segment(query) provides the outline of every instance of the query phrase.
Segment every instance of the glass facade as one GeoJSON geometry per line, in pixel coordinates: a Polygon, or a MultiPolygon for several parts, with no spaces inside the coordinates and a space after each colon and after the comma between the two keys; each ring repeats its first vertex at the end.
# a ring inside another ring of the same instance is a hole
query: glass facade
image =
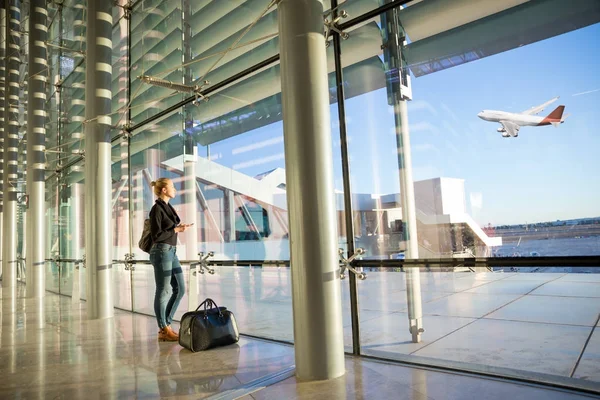
{"type": "MultiPolygon", "coordinates": [[[[434,1],[401,2],[350,0],[323,3],[344,15],[329,38],[327,52],[338,242],[346,257],[349,249],[365,249],[350,265],[367,274],[366,281],[351,275],[341,282],[345,349],[349,352],[426,364],[455,363],[468,370],[494,370],[501,377],[537,373],[563,378],[600,381],[596,365],[600,335],[594,331],[600,306],[600,195],[594,172],[600,170],[595,116],[598,108],[600,11],[596,2],[516,1],[489,10],[482,1],[458,16],[454,6],[434,1]],[[409,326],[411,301],[407,268],[419,268],[424,328],[420,343],[413,343],[409,326]],[[574,337],[570,345],[557,336],[574,337]]],[[[112,214],[114,307],[153,315],[154,277],[148,254],[136,246],[155,198],[149,183],[159,177],[171,177],[179,194],[171,203],[191,230],[179,236],[178,252],[188,287],[175,319],[207,297],[235,311],[241,333],[293,343],[289,237],[277,9],[271,0],[226,1],[140,0],[114,6],[112,48],[112,214]],[[198,260],[198,253],[208,254],[213,275],[189,264],[198,260]]],[[[46,156],[46,290],[86,300],[84,220],[85,33],[86,1],[49,2],[46,156]]],[[[24,257],[25,204],[18,209],[18,253],[24,257]]],[[[26,79],[20,100],[26,108],[26,79]]]]}

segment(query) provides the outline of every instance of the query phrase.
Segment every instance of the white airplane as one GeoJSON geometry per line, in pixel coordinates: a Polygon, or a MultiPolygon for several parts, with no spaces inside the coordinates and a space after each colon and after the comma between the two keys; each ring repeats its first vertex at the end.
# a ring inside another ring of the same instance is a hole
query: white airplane
{"type": "Polygon", "coordinates": [[[485,110],[477,114],[479,118],[487,121],[500,123],[502,126],[496,130],[501,133],[503,137],[518,137],[519,129],[523,126],[539,126],[552,125],[557,127],[564,122],[568,115],[563,116],[565,106],[561,105],[556,108],[546,117],[535,116],[541,112],[550,104],[556,101],[559,97],[558,96],[540,105],[519,113],[512,113],[501,111],[489,110],[485,110]]]}

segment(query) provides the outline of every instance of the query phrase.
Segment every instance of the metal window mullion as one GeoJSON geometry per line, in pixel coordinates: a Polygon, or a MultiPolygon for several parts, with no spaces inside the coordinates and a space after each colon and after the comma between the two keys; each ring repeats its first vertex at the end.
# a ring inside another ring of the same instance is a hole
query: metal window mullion
{"type": "MultiPolygon", "coordinates": [[[[345,98],[343,74],[343,69],[341,59],[341,39],[339,34],[334,31],[332,36],[334,48],[333,52],[335,67],[335,75],[340,137],[340,143],[344,197],[345,219],[347,246],[347,256],[349,257],[354,254],[355,250],[353,213],[351,184],[346,123],[345,104],[345,98]]],[[[357,283],[356,275],[352,273],[349,277],[350,303],[352,334],[352,346],[354,355],[360,355],[360,331],[358,302],[357,283]]],[[[333,17],[335,19],[337,15],[337,0],[332,0],[331,8],[335,10],[333,17]]]]}
{"type": "MultiPolygon", "coordinates": [[[[127,184],[128,188],[128,204],[129,224],[128,228],[129,236],[129,251],[130,255],[133,255],[134,238],[133,233],[134,214],[133,193],[134,188],[133,183],[132,161],[131,152],[131,135],[126,135],[127,145],[128,180],[127,184]]],[[[132,43],[131,39],[132,35],[132,27],[133,9],[139,2],[137,1],[131,5],[129,17],[127,20],[127,87],[126,104],[128,105],[127,110],[127,119],[126,126],[129,126],[132,118],[131,109],[132,98],[131,93],[131,72],[132,66],[131,47],[132,43]]],[[[130,268],[130,283],[131,303],[132,313],[135,309],[135,288],[133,276],[135,268],[130,268]]]]}

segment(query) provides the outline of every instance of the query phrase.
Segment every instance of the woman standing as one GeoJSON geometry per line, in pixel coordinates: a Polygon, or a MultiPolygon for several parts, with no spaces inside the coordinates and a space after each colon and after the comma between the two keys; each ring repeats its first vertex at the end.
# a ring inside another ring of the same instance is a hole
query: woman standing
{"type": "Polygon", "coordinates": [[[154,309],[159,328],[158,339],[162,341],[178,341],[178,334],[170,327],[178,306],[185,292],[183,272],[176,253],[177,233],[185,231],[191,224],[180,224],[180,219],[173,207],[169,204],[169,200],[175,198],[176,190],[171,180],[167,178],[160,178],[151,183],[154,193],[158,198],[151,210],[149,215],[151,227],[151,234],[153,245],[150,251],[150,261],[154,268],[156,288],[154,303],[154,309]]]}

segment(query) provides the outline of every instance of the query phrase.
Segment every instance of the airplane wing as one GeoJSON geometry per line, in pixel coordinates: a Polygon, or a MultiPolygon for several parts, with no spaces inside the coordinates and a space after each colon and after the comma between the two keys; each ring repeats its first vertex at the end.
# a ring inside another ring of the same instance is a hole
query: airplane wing
{"type": "Polygon", "coordinates": [[[559,99],[559,96],[556,97],[538,106],[534,107],[522,112],[522,114],[531,115],[535,115],[543,111],[545,107],[546,107],[554,102],[559,99]]]}
{"type": "Polygon", "coordinates": [[[505,132],[512,137],[517,137],[519,132],[520,126],[512,122],[508,121],[500,121],[501,124],[505,132]]]}

